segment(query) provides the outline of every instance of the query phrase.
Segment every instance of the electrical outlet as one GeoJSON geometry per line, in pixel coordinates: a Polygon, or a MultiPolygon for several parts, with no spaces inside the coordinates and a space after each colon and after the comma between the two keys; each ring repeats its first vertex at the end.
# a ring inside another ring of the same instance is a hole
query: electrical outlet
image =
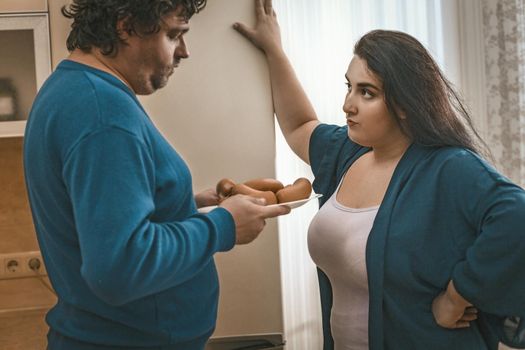
{"type": "Polygon", "coordinates": [[[4,254],[0,254],[0,279],[26,278],[33,277],[37,277],[37,275],[43,276],[47,275],[40,251],[28,251],[24,252],[12,253],[4,254]]]}

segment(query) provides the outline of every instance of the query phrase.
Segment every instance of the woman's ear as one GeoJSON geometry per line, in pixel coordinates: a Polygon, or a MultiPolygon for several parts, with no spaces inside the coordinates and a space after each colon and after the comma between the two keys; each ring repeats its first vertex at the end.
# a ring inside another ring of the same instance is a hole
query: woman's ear
{"type": "Polygon", "coordinates": [[[400,120],[406,120],[406,111],[401,108],[400,107],[396,105],[395,108],[396,113],[398,116],[400,120]]]}
{"type": "Polygon", "coordinates": [[[395,108],[395,112],[397,116],[400,120],[406,120],[406,115],[405,111],[404,111],[401,109],[397,107],[395,108]]]}
{"type": "Polygon", "coordinates": [[[400,119],[401,120],[406,120],[406,112],[403,110],[394,102],[393,105],[394,112],[396,117],[400,119]]]}

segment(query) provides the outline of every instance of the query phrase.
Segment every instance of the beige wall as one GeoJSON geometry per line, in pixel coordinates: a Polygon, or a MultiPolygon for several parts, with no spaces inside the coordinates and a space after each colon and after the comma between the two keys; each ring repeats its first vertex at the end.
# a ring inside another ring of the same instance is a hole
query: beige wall
{"type": "MultiPolygon", "coordinates": [[[[152,96],[142,99],[145,107],[161,130],[190,166],[196,191],[211,187],[222,177],[229,177],[237,181],[258,177],[274,177],[274,143],[272,109],[267,69],[262,56],[231,29],[231,22],[238,20],[253,22],[253,2],[244,0],[209,1],[207,8],[192,19],[188,42],[192,57],[179,67],[167,87],[152,96]]],[[[258,239],[251,245],[239,247],[216,256],[221,284],[221,295],[216,335],[227,335],[251,333],[283,332],[280,288],[279,253],[276,221],[272,219],[258,239]]],[[[18,315],[8,314],[3,315],[0,303],[0,343],[4,349],[43,349],[45,329],[41,312],[26,312],[18,315]],[[34,337],[14,336],[12,331],[24,323],[31,331],[34,337]]],[[[0,243],[10,236],[10,248],[6,252],[35,249],[36,245],[21,179],[21,139],[5,139],[0,141],[10,145],[12,151],[6,157],[6,162],[15,163],[19,170],[10,177],[18,182],[18,186],[10,197],[21,203],[21,214],[8,215],[24,222],[15,229],[24,233],[14,235],[11,229],[0,229],[0,243]]],[[[60,13],[60,9],[68,0],[49,0],[51,46],[53,69],[67,54],[65,43],[70,24],[60,13]]],[[[0,299],[7,300],[16,294],[21,305],[39,305],[53,301],[36,279],[23,279],[13,283],[9,288],[0,282],[0,299]]],[[[3,253],[6,247],[2,245],[0,249],[3,253]]],[[[4,201],[6,208],[13,208],[4,201]]],[[[4,164],[0,163],[3,175],[4,164]]],[[[0,144],[4,153],[4,144],[0,144]]]]}
{"type": "MultiPolygon", "coordinates": [[[[253,22],[253,2],[245,0],[229,0],[225,1],[209,1],[205,10],[192,18],[190,31],[187,38],[191,57],[183,62],[172,77],[168,86],[155,94],[141,99],[147,111],[166,137],[188,163],[192,172],[195,191],[213,187],[220,178],[229,177],[237,181],[258,177],[275,177],[275,160],[273,115],[268,73],[263,57],[231,28],[233,21],[253,22]]],[[[216,256],[221,285],[221,293],[217,329],[214,335],[226,335],[250,333],[283,332],[278,238],[276,220],[271,219],[260,237],[253,243],[216,256]]],[[[49,0],[52,59],[54,68],[67,54],[65,43],[70,24],[60,13],[60,9],[68,0],[49,0]]]]}
{"type": "Polygon", "coordinates": [[[50,32],[52,66],[54,70],[61,60],[67,57],[68,53],[65,42],[70,29],[70,23],[61,13],[61,8],[70,2],[67,0],[48,0],[49,10],[50,32]]]}
{"type": "MultiPolygon", "coordinates": [[[[253,0],[229,0],[225,1],[209,1],[205,10],[191,19],[187,41],[191,57],[183,62],[172,77],[168,86],[152,96],[142,99],[146,108],[163,133],[188,163],[192,171],[195,191],[215,186],[219,178],[228,177],[238,182],[257,177],[275,177],[275,161],[273,113],[268,71],[262,55],[234,31],[230,25],[235,21],[253,22],[253,0]]],[[[274,332],[282,332],[283,326],[280,288],[279,251],[276,219],[271,219],[261,235],[253,244],[235,248],[229,252],[216,255],[221,285],[220,307],[216,335],[274,332]]]]}

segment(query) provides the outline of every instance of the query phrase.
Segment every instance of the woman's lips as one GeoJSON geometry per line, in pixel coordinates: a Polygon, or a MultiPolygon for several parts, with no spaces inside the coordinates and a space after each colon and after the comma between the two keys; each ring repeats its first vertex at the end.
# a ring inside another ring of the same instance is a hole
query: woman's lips
{"type": "Polygon", "coordinates": [[[350,119],[347,119],[347,125],[350,127],[352,127],[358,124],[358,123],[355,122],[350,119]]]}

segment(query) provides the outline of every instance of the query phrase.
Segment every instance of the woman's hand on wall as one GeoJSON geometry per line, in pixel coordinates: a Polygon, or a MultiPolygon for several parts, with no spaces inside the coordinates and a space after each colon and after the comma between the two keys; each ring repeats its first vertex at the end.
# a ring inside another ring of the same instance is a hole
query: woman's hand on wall
{"type": "Polygon", "coordinates": [[[273,53],[282,51],[282,47],[280,30],[275,11],[273,9],[272,4],[272,0],[255,0],[256,20],[256,24],[254,28],[250,28],[241,23],[235,23],[233,26],[235,29],[268,55],[273,53]]]}
{"type": "Polygon", "coordinates": [[[437,324],[442,327],[452,329],[470,327],[470,322],[477,319],[477,309],[457,292],[452,281],[450,281],[446,290],[438,295],[434,300],[432,304],[432,313],[437,324]]]}

